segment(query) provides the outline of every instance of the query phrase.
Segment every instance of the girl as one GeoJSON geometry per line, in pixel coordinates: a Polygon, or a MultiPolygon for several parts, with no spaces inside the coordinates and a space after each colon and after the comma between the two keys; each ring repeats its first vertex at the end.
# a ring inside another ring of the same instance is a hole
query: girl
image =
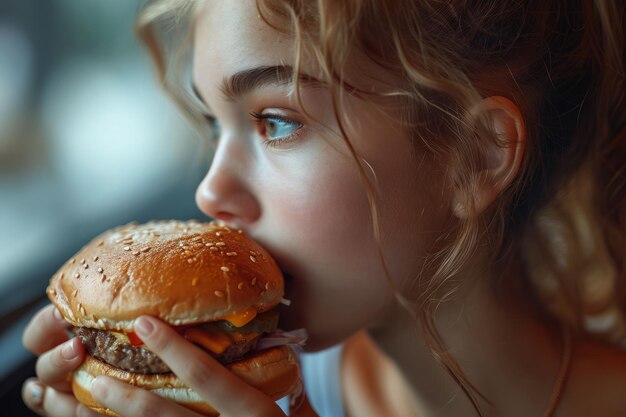
{"type": "MultiPolygon", "coordinates": [[[[283,315],[283,329],[307,328],[310,337],[306,350],[322,352],[303,355],[303,379],[311,403],[292,408],[291,415],[351,416],[619,416],[626,414],[626,368],[624,308],[626,208],[626,135],[624,65],[623,1],[559,0],[547,1],[331,0],[231,0],[177,1],[150,3],[139,19],[140,34],[154,55],[162,82],[196,121],[202,113],[215,144],[214,162],[195,195],[199,206],[208,215],[245,230],[273,253],[287,276],[286,297],[294,302],[283,315]],[[182,25],[192,41],[191,81],[197,100],[176,90],[173,75],[185,48],[170,39],[182,25]]],[[[153,317],[139,318],[136,333],[185,381],[225,416],[284,416],[273,401],[228,375],[216,362],[153,317]]],[[[25,383],[24,401],[42,416],[93,415],[73,398],[64,377],[83,359],[83,348],[76,340],[64,341],[64,323],[50,306],[35,317],[24,333],[24,344],[39,357],[36,380],[25,383]]],[[[123,416],[190,416],[194,414],[155,395],[100,377],[93,385],[93,396],[123,416]]]]}

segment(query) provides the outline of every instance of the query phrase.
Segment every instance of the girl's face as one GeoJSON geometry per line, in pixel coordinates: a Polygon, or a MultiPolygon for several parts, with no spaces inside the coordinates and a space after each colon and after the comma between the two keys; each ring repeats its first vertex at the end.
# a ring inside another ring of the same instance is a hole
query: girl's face
{"type": "MultiPolygon", "coordinates": [[[[327,128],[308,121],[290,90],[291,85],[276,79],[276,74],[288,74],[294,59],[293,40],[269,27],[259,16],[254,0],[238,1],[223,0],[206,2],[196,16],[193,77],[195,86],[211,115],[220,121],[221,131],[211,168],[197,189],[196,202],[207,215],[223,220],[232,227],[243,229],[271,252],[287,275],[285,297],[293,302],[282,314],[282,328],[306,327],[310,336],[308,348],[315,350],[338,342],[361,329],[385,323],[393,297],[376,248],[366,187],[344,140],[340,137],[329,91],[318,83],[303,81],[301,95],[305,110],[327,128]]],[[[384,254],[392,277],[397,284],[412,279],[418,274],[426,251],[437,237],[450,213],[446,191],[435,164],[414,145],[399,122],[398,111],[346,94],[342,115],[348,135],[378,195],[379,219],[384,254]]],[[[368,76],[385,77],[358,55],[354,55],[351,81],[372,89],[379,85],[368,76]]],[[[314,64],[305,62],[301,72],[315,77],[318,72],[314,64]]]]}

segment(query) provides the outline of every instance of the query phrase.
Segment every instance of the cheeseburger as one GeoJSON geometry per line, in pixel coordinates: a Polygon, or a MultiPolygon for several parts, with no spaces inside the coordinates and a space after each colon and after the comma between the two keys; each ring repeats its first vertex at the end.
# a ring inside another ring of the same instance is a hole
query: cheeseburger
{"type": "Polygon", "coordinates": [[[204,415],[218,415],[216,411],[176,377],[164,362],[144,346],[133,330],[134,319],[145,314],[157,317],[175,327],[179,333],[214,357],[246,382],[275,399],[281,398],[294,390],[299,384],[299,373],[296,359],[290,347],[263,343],[264,336],[271,333],[275,341],[278,315],[274,308],[283,300],[283,278],[277,264],[263,248],[243,233],[214,223],[169,221],[123,226],[102,234],[84,247],[53,276],[47,291],[49,298],[73,326],[72,331],[83,343],[88,354],[83,364],[72,375],[72,388],[78,400],[98,412],[113,416],[117,414],[97,403],[90,394],[91,383],[98,375],[109,375],[177,402],[204,415]]]}

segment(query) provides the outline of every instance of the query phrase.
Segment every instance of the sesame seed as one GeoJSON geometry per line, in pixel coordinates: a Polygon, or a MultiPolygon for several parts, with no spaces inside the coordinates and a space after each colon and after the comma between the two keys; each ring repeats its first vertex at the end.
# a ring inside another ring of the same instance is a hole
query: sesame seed
{"type": "Polygon", "coordinates": [[[74,275],[74,277],[78,279],[79,277],[80,279],[80,273],[76,272],[74,275]]]}
{"type": "Polygon", "coordinates": [[[130,249],[130,247],[128,246],[124,246],[124,248],[122,248],[126,251],[129,251],[130,249]]]}
{"type": "Polygon", "coordinates": [[[96,270],[100,273],[104,272],[103,271],[103,268],[101,267],[100,267],[96,270]]]}
{"type": "Polygon", "coordinates": [[[75,297],[77,295],[78,291],[78,289],[76,289],[72,292],[72,296],[75,297]]]}
{"type": "Polygon", "coordinates": [[[250,255],[250,259],[252,262],[256,262],[256,258],[254,256],[250,255]]]}
{"type": "Polygon", "coordinates": [[[63,271],[60,275],[60,279],[63,279],[64,277],[64,273],[63,271]]]}
{"type": "Polygon", "coordinates": [[[217,242],[216,245],[217,246],[221,247],[227,245],[223,242],[217,242]]]}
{"type": "Polygon", "coordinates": [[[211,247],[215,245],[215,243],[211,242],[209,242],[204,245],[207,247],[211,247]]]}
{"type": "Polygon", "coordinates": [[[85,264],[85,259],[83,259],[85,258],[81,259],[80,264],[85,264]]]}
{"type": "Polygon", "coordinates": [[[239,234],[243,234],[243,230],[240,229],[236,232],[239,234]]]}
{"type": "Polygon", "coordinates": [[[71,258],[69,262],[70,264],[74,264],[75,262],[75,258],[71,258]]]}
{"type": "Polygon", "coordinates": [[[226,255],[229,256],[236,256],[237,254],[237,252],[227,252],[226,255]]]}
{"type": "Polygon", "coordinates": [[[102,240],[96,245],[98,246],[102,246],[104,244],[104,240],[102,240]]]}
{"type": "Polygon", "coordinates": [[[258,278],[254,277],[251,282],[252,287],[253,286],[256,285],[257,279],[258,278]]]}
{"type": "Polygon", "coordinates": [[[140,252],[135,250],[136,251],[132,251],[132,255],[135,255],[136,256],[140,254],[140,252]]]}
{"type": "Polygon", "coordinates": [[[192,286],[196,286],[198,282],[198,278],[196,277],[194,277],[192,281],[192,286]]]}
{"type": "Polygon", "coordinates": [[[184,242],[180,241],[179,243],[179,247],[180,247],[184,248],[185,246],[184,242]]]}
{"type": "Polygon", "coordinates": [[[95,262],[99,260],[99,256],[94,256],[93,261],[95,262]]]}
{"type": "Polygon", "coordinates": [[[89,265],[88,264],[84,264],[84,269],[88,269],[89,267],[89,265]]]}
{"type": "Polygon", "coordinates": [[[80,311],[82,315],[86,315],[86,311],[84,307],[83,306],[79,304],[79,311],[80,311]]]}
{"type": "Polygon", "coordinates": [[[229,268],[225,266],[222,266],[220,269],[224,272],[228,272],[229,270],[229,268]]]}
{"type": "Polygon", "coordinates": [[[141,249],[141,252],[145,252],[144,253],[149,251],[151,248],[152,247],[145,247],[141,249]]]}
{"type": "Polygon", "coordinates": [[[265,290],[269,290],[270,287],[270,283],[268,281],[265,285],[265,290]]]}
{"type": "Polygon", "coordinates": [[[192,241],[196,242],[202,240],[202,236],[197,236],[193,238],[192,241]]]}
{"type": "Polygon", "coordinates": [[[187,261],[189,264],[193,263],[195,260],[195,258],[188,258],[187,261]]]}
{"type": "Polygon", "coordinates": [[[216,247],[210,247],[209,249],[212,251],[218,251],[218,248],[216,247]]]}
{"type": "Polygon", "coordinates": [[[192,252],[188,250],[185,250],[184,253],[184,255],[188,256],[192,255],[192,252]]]}
{"type": "Polygon", "coordinates": [[[240,291],[241,289],[242,291],[244,283],[242,282],[240,282],[237,287],[240,291]]]}
{"type": "Polygon", "coordinates": [[[214,291],[214,294],[218,297],[223,297],[224,295],[225,294],[221,291],[218,290],[214,291]]]}
{"type": "Polygon", "coordinates": [[[106,276],[104,273],[101,277],[101,281],[102,283],[106,280],[106,276]]]}
{"type": "Polygon", "coordinates": [[[220,232],[216,232],[215,234],[218,238],[219,236],[220,238],[221,234],[220,232]]]}

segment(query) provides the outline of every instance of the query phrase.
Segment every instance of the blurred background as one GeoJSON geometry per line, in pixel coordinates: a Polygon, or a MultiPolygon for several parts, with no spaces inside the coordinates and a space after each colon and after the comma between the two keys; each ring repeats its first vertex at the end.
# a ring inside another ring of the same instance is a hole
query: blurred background
{"type": "Polygon", "coordinates": [[[65,260],[96,235],[111,227],[133,221],[142,222],[153,219],[204,219],[194,204],[194,190],[208,166],[209,161],[200,139],[175,107],[158,88],[149,57],[134,37],[133,22],[139,7],[139,0],[80,1],[76,0],[0,0],[0,400],[3,415],[28,415],[21,405],[19,390],[24,379],[34,374],[34,357],[21,346],[21,333],[28,320],[46,301],[44,292],[49,278],[65,260]]]}

